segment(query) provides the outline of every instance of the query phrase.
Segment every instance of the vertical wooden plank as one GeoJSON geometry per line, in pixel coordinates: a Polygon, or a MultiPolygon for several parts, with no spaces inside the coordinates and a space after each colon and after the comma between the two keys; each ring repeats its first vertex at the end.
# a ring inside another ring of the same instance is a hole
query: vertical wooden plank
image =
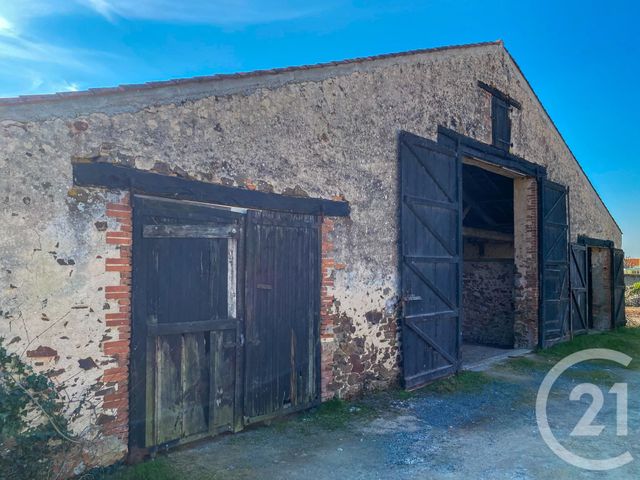
{"type": "Polygon", "coordinates": [[[141,423],[144,425],[144,443],[137,444],[142,447],[157,445],[157,401],[156,394],[157,390],[156,386],[157,362],[158,355],[157,354],[158,347],[157,342],[157,337],[145,338],[146,346],[145,352],[149,352],[145,359],[145,370],[146,378],[144,396],[140,395],[141,399],[144,398],[145,406],[147,417],[146,421],[141,423]]]}
{"type": "Polygon", "coordinates": [[[157,443],[160,444],[181,438],[183,431],[182,374],[182,336],[171,336],[158,337],[156,399],[157,417],[157,443]]]}
{"type": "Polygon", "coordinates": [[[233,431],[234,421],[235,379],[235,330],[230,330],[211,331],[211,370],[213,374],[210,393],[212,400],[212,407],[211,420],[214,432],[233,431]]]}
{"type": "Polygon", "coordinates": [[[208,431],[209,425],[209,368],[210,362],[208,348],[208,334],[199,333],[184,334],[183,365],[183,393],[184,413],[183,422],[184,426],[183,431],[184,436],[193,435],[208,431]]]}

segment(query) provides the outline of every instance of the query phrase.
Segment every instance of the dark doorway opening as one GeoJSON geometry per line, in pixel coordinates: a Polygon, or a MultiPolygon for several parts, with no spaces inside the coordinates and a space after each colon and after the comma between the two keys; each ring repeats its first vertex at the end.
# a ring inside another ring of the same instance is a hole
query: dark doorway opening
{"type": "Polygon", "coordinates": [[[588,264],[589,280],[588,284],[589,312],[589,328],[594,330],[603,331],[611,329],[612,323],[612,309],[611,250],[608,248],[593,247],[588,247],[588,264]]]}
{"type": "Polygon", "coordinates": [[[477,165],[464,164],[462,168],[463,204],[463,286],[462,359],[464,364],[475,363],[500,354],[514,347],[514,325],[515,317],[514,294],[515,257],[514,240],[514,179],[484,169],[477,165]]]}

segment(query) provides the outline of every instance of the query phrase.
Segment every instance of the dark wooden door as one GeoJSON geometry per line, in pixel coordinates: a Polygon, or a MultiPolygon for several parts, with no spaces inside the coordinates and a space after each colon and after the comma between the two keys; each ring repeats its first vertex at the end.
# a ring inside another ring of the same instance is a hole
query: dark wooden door
{"type": "Polygon", "coordinates": [[[461,165],[456,153],[431,141],[403,132],[399,139],[401,214],[400,226],[401,250],[402,334],[402,357],[404,387],[410,389],[418,387],[432,380],[455,372],[459,366],[459,351],[461,304],[461,165]]]}
{"type": "Polygon", "coordinates": [[[320,251],[320,224],[316,216],[260,211],[249,211],[247,221],[246,332],[245,347],[244,420],[246,424],[308,407],[319,401],[319,371],[320,251]]]}
{"type": "Polygon", "coordinates": [[[617,249],[613,249],[613,311],[613,326],[617,327],[626,325],[625,306],[625,294],[624,271],[624,254],[623,250],[617,249]]]}
{"type": "Polygon", "coordinates": [[[131,380],[131,412],[132,444],[138,447],[152,447],[177,443],[225,431],[234,430],[238,423],[236,406],[240,391],[236,381],[241,315],[239,265],[242,255],[243,215],[232,211],[184,203],[136,197],[134,201],[134,240],[133,261],[134,303],[131,380]]]}
{"type": "Polygon", "coordinates": [[[541,250],[542,279],[541,292],[542,298],[541,327],[542,333],[541,338],[543,346],[548,346],[569,336],[570,332],[569,272],[568,213],[568,192],[565,186],[546,180],[541,180],[541,250]]]}
{"type": "Polygon", "coordinates": [[[589,319],[588,308],[589,304],[588,297],[588,261],[587,248],[585,245],[571,244],[570,257],[571,306],[571,325],[574,334],[587,333],[589,326],[589,319]]]}

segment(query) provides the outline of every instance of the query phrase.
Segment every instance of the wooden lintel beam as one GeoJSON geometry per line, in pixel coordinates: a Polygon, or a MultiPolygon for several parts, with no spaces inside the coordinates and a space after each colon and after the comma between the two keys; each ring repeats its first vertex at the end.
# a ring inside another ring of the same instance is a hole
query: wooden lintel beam
{"type": "Polygon", "coordinates": [[[99,187],[126,190],[136,193],[181,200],[195,201],[247,208],[281,211],[293,213],[333,216],[350,216],[350,207],[348,202],[317,198],[299,197],[256,191],[159,174],[153,172],[107,163],[90,162],[73,164],[73,175],[74,185],[84,187],[99,187]]]}

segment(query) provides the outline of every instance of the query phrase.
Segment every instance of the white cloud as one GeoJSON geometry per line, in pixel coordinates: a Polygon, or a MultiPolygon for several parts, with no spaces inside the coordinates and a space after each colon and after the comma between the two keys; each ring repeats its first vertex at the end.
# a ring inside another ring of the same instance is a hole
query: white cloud
{"type": "Polygon", "coordinates": [[[117,17],[132,19],[151,20],[172,23],[188,23],[222,25],[258,24],[298,18],[314,14],[324,10],[324,8],[310,7],[310,2],[301,0],[288,0],[284,1],[272,0],[192,0],[188,2],[183,2],[172,0],[75,0],[92,9],[109,20],[113,20],[117,17]]]}
{"type": "Polygon", "coordinates": [[[78,10],[78,4],[71,0],[5,0],[0,5],[0,15],[9,21],[19,24],[32,18],[40,17],[44,17],[55,14],[66,14],[78,10]]]}
{"type": "Polygon", "coordinates": [[[66,79],[104,71],[105,60],[118,58],[117,55],[64,45],[46,40],[38,36],[36,30],[32,35],[29,21],[39,16],[54,15],[68,10],[65,3],[54,0],[45,2],[38,0],[22,0],[0,4],[0,69],[3,73],[2,83],[5,89],[10,87],[11,91],[1,92],[5,96],[10,95],[36,93],[49,93],[61,91],[74,91],[80,88],[79,83],[66,79]]]}
{"type": "Polygon", "coordinates": [[[208,24],[222,26],[260,24],[276,21],[289,20],[311,15],[328,9],[336,1],[332,0],[325,1],[322,6],[315,6],[307,0],[148,0],[10,0],[0,6],[0,14],[10,21],[21,23],[32,18],[92,11],[111,21],[121,18],[137,20],[147,20],[174,23],[208,24]]]}
{"type": "Polygon", "coordinates": [[[12,29],[12,25],[8,20],[1,16],[0,17],[0,34],[2,34],[2,32],[10,32],[12,29]]]}

